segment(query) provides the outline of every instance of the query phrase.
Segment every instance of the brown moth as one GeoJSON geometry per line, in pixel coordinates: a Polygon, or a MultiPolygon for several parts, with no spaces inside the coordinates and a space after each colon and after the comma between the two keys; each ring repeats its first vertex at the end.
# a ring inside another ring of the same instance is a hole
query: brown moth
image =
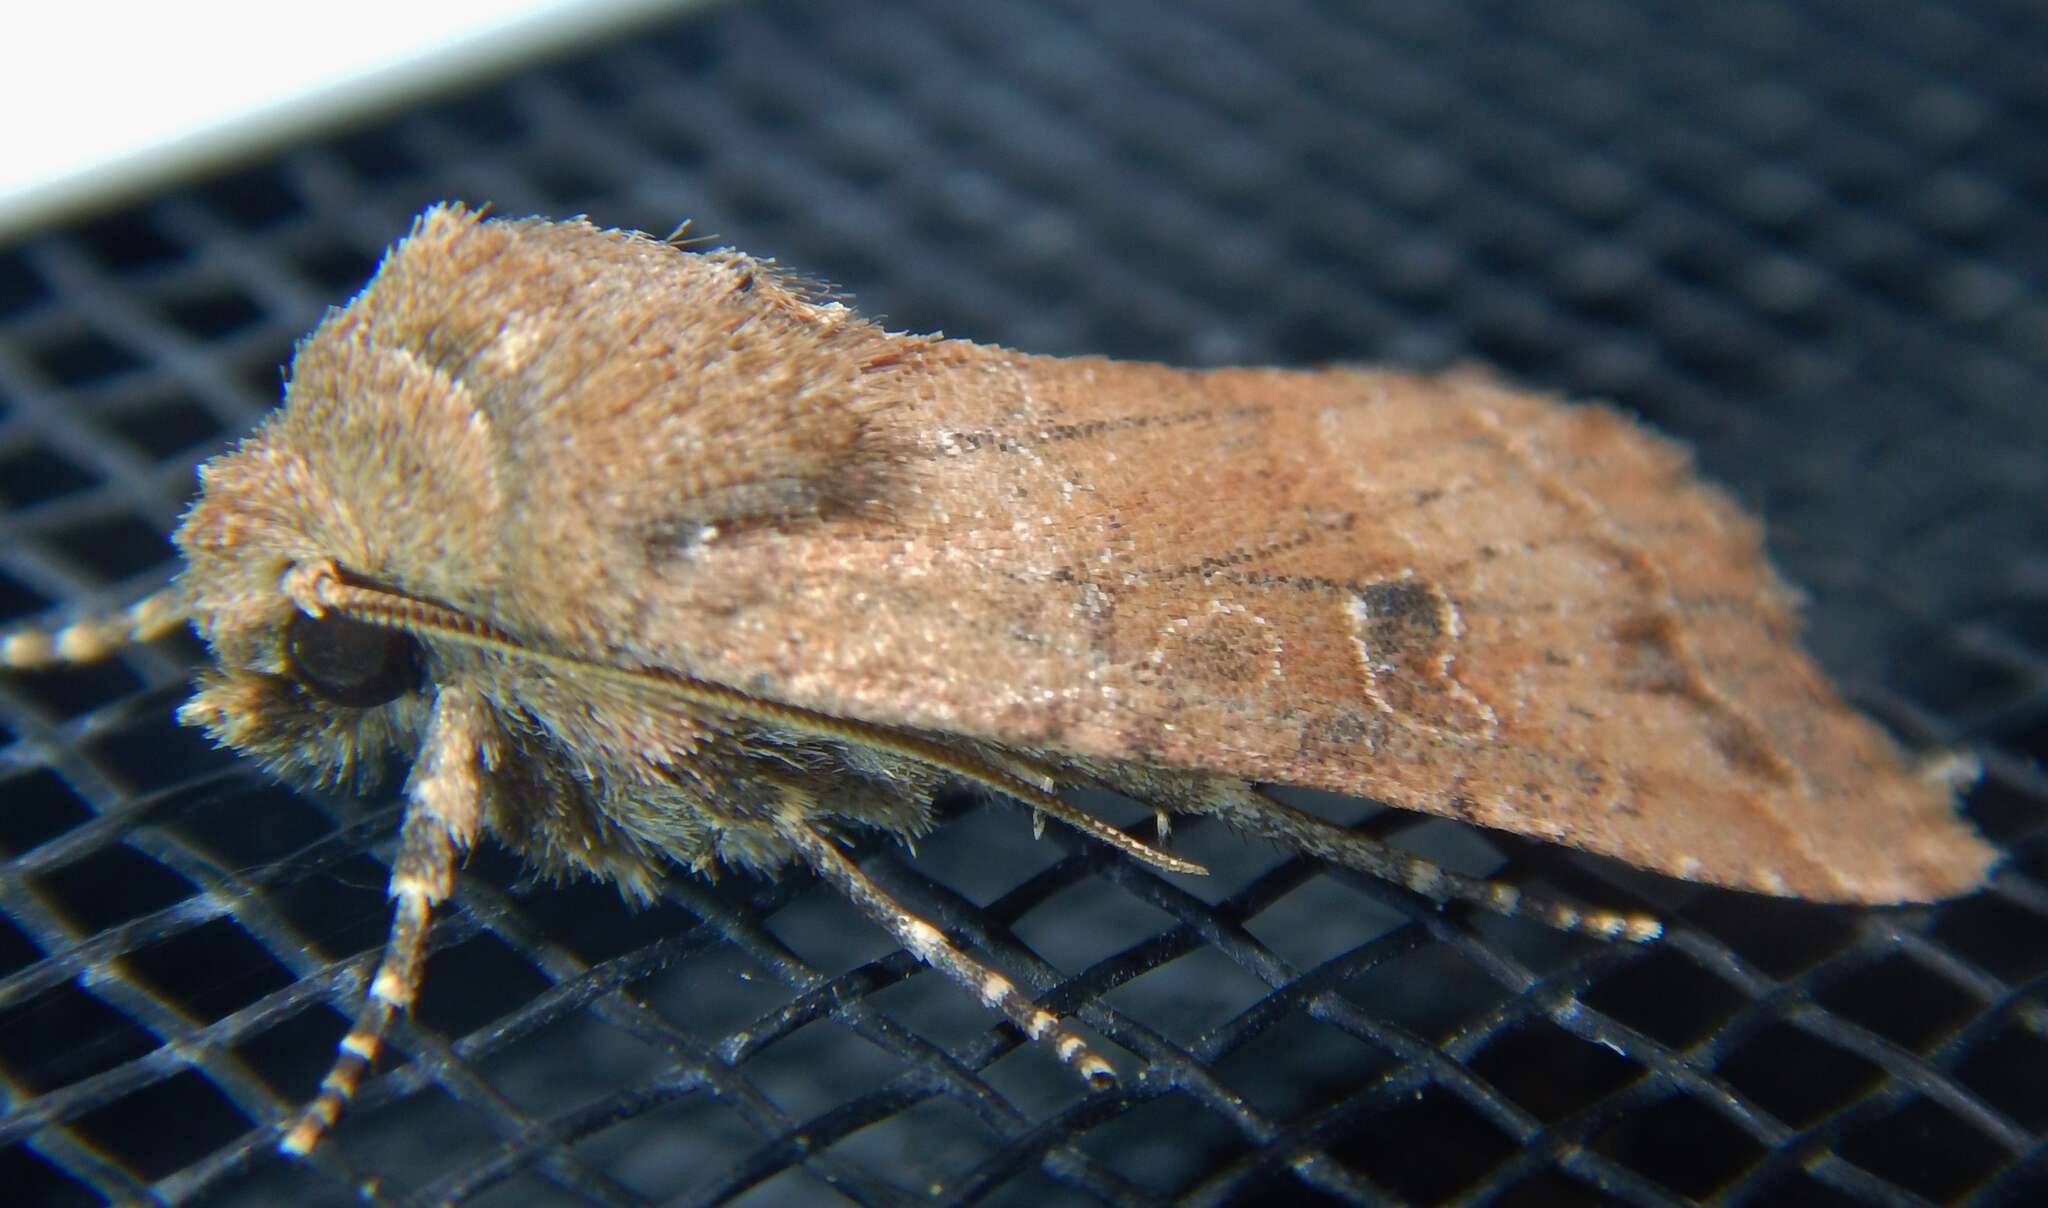
{"type": "Polygon", "coordinates": [[[201,467],[202,494],[176,535],[187,562],[173,589],[113,621],[13,636],[0,650],[10,667],[89,657],[190,620],[214,655],[181,717],[288,777],[334,783],[396,751],[414,759],[390,889],[396,918],[372,987],[317,1100],[284,1128],[283,1147],[305,1153],[332,1123],[419,984],[430,910],[451,893],[457,860],[487,829],[545,874],[598,876],[645,900],[671,868],[815,869],[899,939],[1100,1086],[1114,1071],[1060,1020],[885,893],[838,846],[857,827],[913,838],[930,825],[933,791],[952,782],[992,789],[1169,871],[1202,870],[1091,818],[1056,793],[1106,786],[1169,812],[1217,815],[1239,829],[1448,898],[1614,938],[1654,938],[1655,919],[1575,907],[1449,873],[1268,798],[1253,782],[1316,786],[1575,846],[1688,880],[1822,901],[1889,903],[1938,899],[1979,885],[1994,854],[1955,814],[1955,760],[1914,768],[1876,726],[1847,708],[1797,643],[1796,598],[1765,562],[1757,523],[1691,472],[1683,452],[1610,411],[1522,394],[1481,378],[1348,369],[1188,371],[890,333],[760,261],[571,222],[491,220],[451,205],[426,211],[352,303],[329,314],[296,351],[284,405],[236,449],[201,467]]]}

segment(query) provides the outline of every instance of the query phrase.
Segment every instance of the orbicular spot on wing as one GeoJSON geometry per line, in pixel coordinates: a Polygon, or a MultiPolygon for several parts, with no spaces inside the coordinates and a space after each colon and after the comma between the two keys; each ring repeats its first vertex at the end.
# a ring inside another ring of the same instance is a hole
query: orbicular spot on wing
{"type": "Polygon", "coordinates": [[[1777,784],[1792,784],[1800,777],[1756,720],[1739,710],[1709,681],[1688,646],[1682,621],[1669,610],[1659,609],[1624,620],[1615,627],[1614,636],[1626,653],[1627,687],[1643,693],[1681,697],[1696,707],[1707,738],[1731,767],[1777,784]]]}
{"type": "Polygon", "coordinates": [[[1378,710],[1407,724],[1478,739],[1492,738],[1498,725],[1494,710],[1456,677],[1457,646],[1464,630],[1455,604],[1435,585],[1412,576],[1374,581],[1350,591],[1344,605],[1367,697],[1378,710]]]}

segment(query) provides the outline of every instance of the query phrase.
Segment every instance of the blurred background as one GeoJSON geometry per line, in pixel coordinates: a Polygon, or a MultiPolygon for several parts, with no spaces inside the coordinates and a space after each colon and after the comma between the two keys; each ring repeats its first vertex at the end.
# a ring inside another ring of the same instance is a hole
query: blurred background
{"type": "Polygon", "coordinates": [[[1619,949],[1427,903],[1197,824],[1176,845],[1218,872],[1194,891],[973,798],[916,854],[872,846],[867,868],[1093,1031],[1134,1080],[1097,1097],[807,879],[675,881],[660,906],[633,913],[601,886],[538,887],[493,846],[472,860],[399,1051],[311,1164],[274,1157],[272,1123],[315,1090],[388,921],[382,897],[396,798],[292,793],[171,721],[199,650],[177,638],[91,669],[0,677],[0,1184],[13,1202],[899,1203],[1597,1202],[2036,1203],[2048,1190],[2048,352],[2048,25],[2033,1],[1261,3],[762,2],[323,10],[312,28],[273,12],[198,5],[171,22],[67,11],[10,24],[0,176],[0,625],[125,602],[163,583],[193,469],[274,404],[292,341],[356,289],[420,207],[443,198],[666,233],[678,224],[831,281],[890,327],[1181,363],[1484,362],[1533,387],[1610,400],[1674,436],[1767,522],[1777,564],[1810,595],[1809,643],[1851,697],[1913,746],[1969,748],[1987,769],[1966,809],[2011,859],[1984,893],[1928,910],[1842,911],[1697,889],[1561,850],[1333,798],[1308,805],[1460,867],[1668,918],[1664,944],[1619,949]]]}

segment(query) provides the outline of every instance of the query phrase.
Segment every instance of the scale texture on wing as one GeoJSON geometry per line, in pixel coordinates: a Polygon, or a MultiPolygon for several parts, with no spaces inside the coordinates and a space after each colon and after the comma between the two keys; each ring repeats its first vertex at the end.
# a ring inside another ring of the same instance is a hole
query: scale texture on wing
{"type": "Polygon", "coordinates": [[[675,606],[674,648],[694,653],[693,673],[833,713],[1026,745],[1338,790],[1586,848],[1686,878],[1817,899],[1912,900],[1952,893],[1977,882],[1992,854],[1954,816],[1951,788],[1912,776],[1886,735],[1844,706],[1798,644],[1794,598],[1764,562],[1757,526],[1715,489],[1697,483],[1679,450],[1602,408],[1568,406],[1466,380],[1360,372],[1179,371],[940,344],[925,351],[929,393],[889,435],[900,463],[883,507],[700,542],[678,553],[665,583],[675,606]]]}
{"type": "Polygon", "coordinates": [[[390,333],[473,399],[482,437],[503,451],[508,539],[586,550],[577,576],[498,578],[461,587],[461,599],[538,644],[630,665],[656,666],[833,715],[1028,748],[1335,790],[1578,846],[1689,879],[1816,899],[1879,902],[1936,898],[1975,886],[1994,854],[1955,816],[1952,786],[1914,772],[1880,729],[1845,707],[1798,643],[1795,599],[1766,564],[1756,523],[1692,472],[1682,451],[1609,411],[1506,390],[1479,378],[1358,371],[1182,370],[1093,359],[1039,358],[959,341],[892,335],[761,263],[733,253],[698,255],[582,224],[483,224],[437,211],[385,266],[380,289],[408,289],[412,262],[475,264],[459,281],[518,280],[525,305],[510,315],[495,293],[435,294],[427,331],[390,333]],[[535,333],[575,330],[574,346],[535,333]]]}

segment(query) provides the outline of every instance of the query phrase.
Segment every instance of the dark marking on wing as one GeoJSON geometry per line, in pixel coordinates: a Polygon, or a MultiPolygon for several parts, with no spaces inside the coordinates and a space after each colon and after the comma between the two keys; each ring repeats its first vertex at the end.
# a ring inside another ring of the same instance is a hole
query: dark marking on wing
{"type": "Polygon", "coordinates": [[[1351,626],[1365,680],[1365,692],[1375,705],[1391,714],[1433,730],[1483,738],[1491,737],[1499,725],[1494,710],[1454,676],[1455,646],[1462,633],[1456,607],[1439,588],[1424,579],[1406,577],[1370,583],[1351,593],[1344,607],[1351,626]]]}
{"type": "Polygon", "coordinates": [[[1253,404],[1220,410],[1207,408],[1178,412],[1118,416],[1067,424],[1053,424],[1020,433],[985,429],[940,432],[939,449],[926,452],[927,457],[961,452],[990,451],[1012,453],[1039,446],[1090,439],[1100,436],[1218,421],[1227,422],[1261,418],[1271,413],[1270,404],[1253,404]]]}
{"type": "Polygon", "coordinates": [[[1699,709],[1713,745],[1733,767],[1765,780],[1784,785],[1796,782],[1796,774],[1762,728],[1748,716],[1731,708],[1712,686],[1684,644],[1682,622],[1670,611],[1659,610],[1626,618],[1614,626],[1613,635],[1631,655],[1629,688],[1646,693],[1683,697],[1699,709]]]}

